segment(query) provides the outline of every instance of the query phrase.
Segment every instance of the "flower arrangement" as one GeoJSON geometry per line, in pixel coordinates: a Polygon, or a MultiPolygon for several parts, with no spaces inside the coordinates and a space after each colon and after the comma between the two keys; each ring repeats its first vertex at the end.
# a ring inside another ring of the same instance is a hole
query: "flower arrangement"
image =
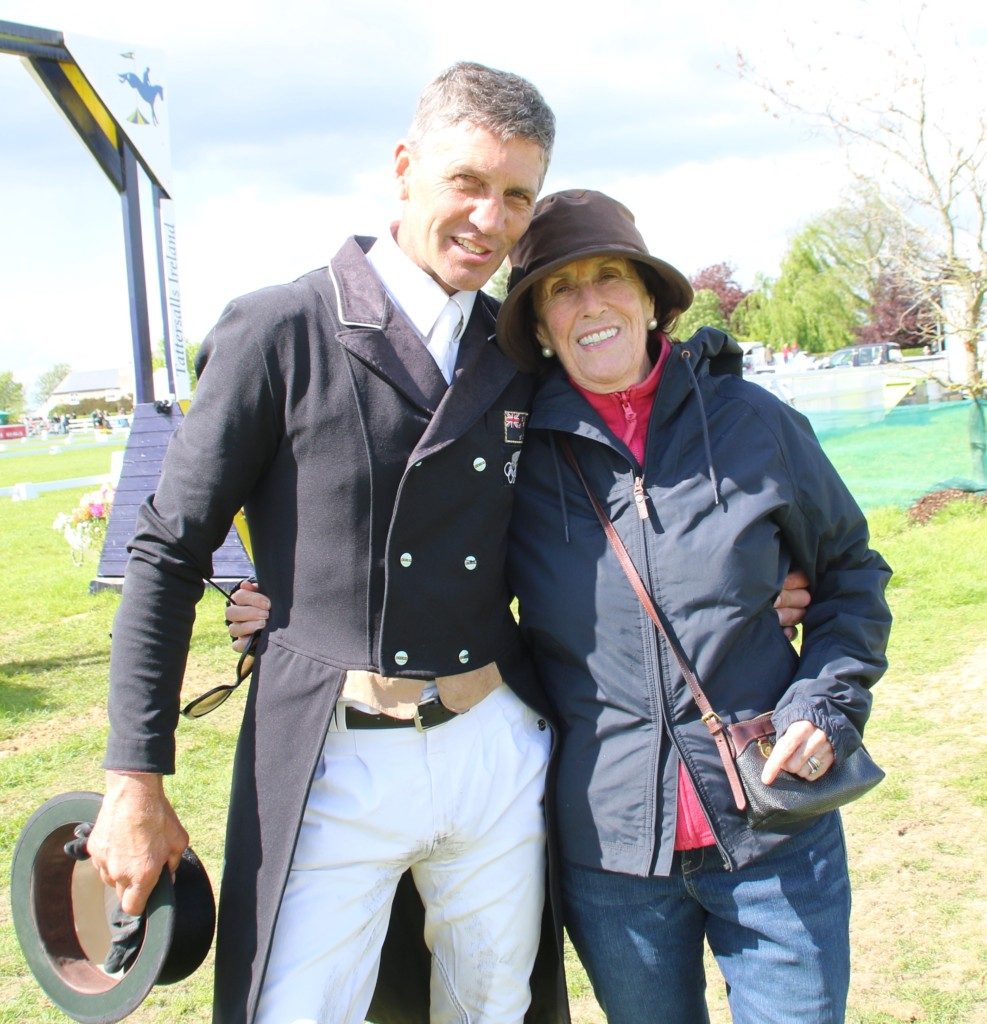
{"type": "Polygon", "coordinates": [[[53,524],[53,528],[62,533],[71,550],[73,559],[77,565],[81,565],[86,553],[91,550],[101,551],[115,494],[114,486],[105,484],[97,490],[84,494],[80,499],[78,506],[70,513],[59,513],[53,524]]]}

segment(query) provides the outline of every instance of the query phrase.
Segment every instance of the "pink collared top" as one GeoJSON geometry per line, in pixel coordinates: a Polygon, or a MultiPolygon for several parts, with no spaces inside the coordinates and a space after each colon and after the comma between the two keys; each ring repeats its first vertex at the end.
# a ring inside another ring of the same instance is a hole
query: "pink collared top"
{"type": "MultiPolygon", "coordinates": [[[[572,385],[600,415],[609,429],[626,444],[641,466],[644,462],[648,425],[659,382],[671,350],[668,338],[661,334],[661,346],[654,367],[644,380],[624,391],[601,394],[588,391],[570,379],[572,385]]],[[[675,850],[695,849],[716,844],[715,840],[688,774],[680,760],[678,771],[677,806],[675,850]]]]}

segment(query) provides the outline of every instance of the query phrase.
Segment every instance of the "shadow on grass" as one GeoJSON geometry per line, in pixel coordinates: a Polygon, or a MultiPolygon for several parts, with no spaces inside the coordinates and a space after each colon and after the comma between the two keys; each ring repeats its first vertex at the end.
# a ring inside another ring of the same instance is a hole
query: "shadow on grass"
{"type": "Polygon", "coordinates": [[[47,695],[48,687],[38,687],[22,683],[13,683],[3,678],[4,674],[0,673],[0,714],[19,717],[23,714],[42,710],[51,705],[47,695]]]}
{"type": "Polygon", "coordinates": [[[36,658],[0,663],[0,714],[15,714],[40,710],[70,702],[72,693],[66,688],[75,686],[75,678],[89,670],[105,675],[107,668],[106,652],[87,651],[60,655],[47,658],[36,658]],[[45,677],[60,674],[74,678],[45,680],[45,677]]]}

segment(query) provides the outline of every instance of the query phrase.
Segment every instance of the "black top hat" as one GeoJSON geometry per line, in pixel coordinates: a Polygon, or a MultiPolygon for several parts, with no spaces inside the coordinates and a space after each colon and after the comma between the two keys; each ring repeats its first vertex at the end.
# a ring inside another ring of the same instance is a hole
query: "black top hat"
{"type": "Polygon", "coordinates": [[[30,969],[45,992],[62,1011],[82,1024],[114,1024],[135,1010],[155,985],[182,981],[200,966],[211,945],[215,927],[215,901],[206,871],[192,850],[185,850],[173,883],[168,870],[163,871],[131,940],[136,950],[124,968],[111,974],[105,968],[119,952],[112,949],[113,913],[119,913],[115,893],[104,885],[88,859],[78,841],[79,827],[95,820],[103,799],[98,793],[70,792],[49,799],[29,820],[22,831],[14,853],[11,881],[12,912],[16,933],[30,969]],[[76,849],[75,856],[66,851],[67,845],[76,849]]]}

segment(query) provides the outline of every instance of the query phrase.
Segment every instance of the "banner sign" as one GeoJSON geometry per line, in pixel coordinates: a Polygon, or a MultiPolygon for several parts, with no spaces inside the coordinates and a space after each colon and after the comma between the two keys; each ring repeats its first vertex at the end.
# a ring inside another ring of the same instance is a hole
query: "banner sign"
{"type": "Polygon", "coordinates": [[[191,398],[190,378],[181,311],[174,206],[171,200],[162,197],[159,204],[160,238],[162,266],[163,309],[167,320],[166,338],[170,353],[170,365],[175,398],[180,401],[191,398]]]}
{"type": "Polygon", "coordinates": [[[127,136],[148,173],[167,194],[171,194],[171,166],[169,120],[163,53],[157,50],[69,33],[64,33],[64,45],[96,94],[109,111],[120,128],[127,136]]]}

